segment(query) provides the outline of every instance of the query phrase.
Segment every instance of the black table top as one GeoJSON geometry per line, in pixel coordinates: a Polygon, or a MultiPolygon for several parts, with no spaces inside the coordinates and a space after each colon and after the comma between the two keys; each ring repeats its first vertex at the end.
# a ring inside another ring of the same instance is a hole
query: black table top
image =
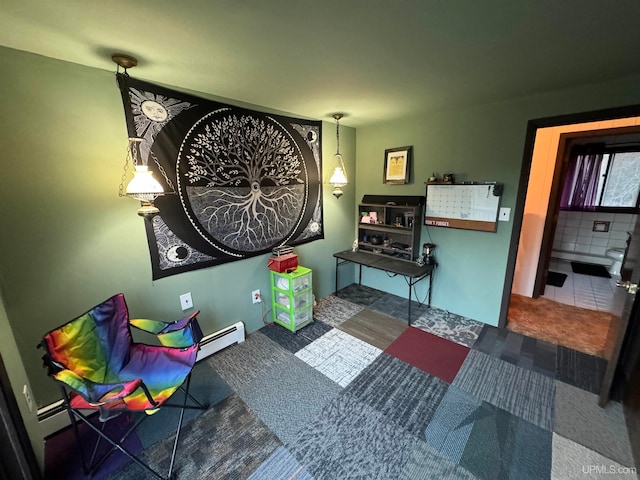
{"type": "Polygon", "coordinates": [[[334,253],[333,256],[339,259],[382,270],[413,278],[426,276],[432,273],[435,265],[427,265],[419,266],[416,263],[366,252],[360,251],[345,250],[345,251],[334,253]]]}

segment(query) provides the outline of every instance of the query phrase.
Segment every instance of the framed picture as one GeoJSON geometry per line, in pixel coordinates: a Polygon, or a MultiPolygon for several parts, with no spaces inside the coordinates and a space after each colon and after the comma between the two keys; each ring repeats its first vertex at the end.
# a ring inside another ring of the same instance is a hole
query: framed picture
{"type": "Polygon", "coordinates": [[[388,184],[405,184],[409,183],[409,177],[412,146],[385,149],[384,173],[383,178],[383,183],[388,184]]]}

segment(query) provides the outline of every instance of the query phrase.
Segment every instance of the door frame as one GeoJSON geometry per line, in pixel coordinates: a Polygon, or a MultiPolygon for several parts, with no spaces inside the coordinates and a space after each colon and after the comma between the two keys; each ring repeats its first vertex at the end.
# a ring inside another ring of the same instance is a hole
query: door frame
{"type": "MultiPolygon", "coordinates": [[[[537,129],[542,128],[609,120],[631,117],[640,116],[640,105],[630,105],[632,106],[619,107],[593,111],[529,120],[527,124],[523,154],[514,210],[514,223],[511,235],[500,312],[498,322],[498,328],[506,328],[507,318],[510,301],[520,237],[524,215],[524,209],[527,193],[537,129]]],[[[547,223],[553,220],[547,211],[544,234],[548,234],[547,223]]],[[[538,281],[540,266],[539,261],[536,281],[538,281]]],[[[556,173],[554,171],[554,183],[556,173]]]]}
{"type": "Polygon", "coordinates": [[[533,298],[538,298],[544,294],[548,271],[552,253],[556,227],[560,209],[561,198],[570,155],[570,149],[574,140],[584,138],[611,137],[628,134],[640,133],[640,125],[629,126],[569,132],[560,134],[548,207],[543,233],[539,258],[533,290],[533,298]]]}

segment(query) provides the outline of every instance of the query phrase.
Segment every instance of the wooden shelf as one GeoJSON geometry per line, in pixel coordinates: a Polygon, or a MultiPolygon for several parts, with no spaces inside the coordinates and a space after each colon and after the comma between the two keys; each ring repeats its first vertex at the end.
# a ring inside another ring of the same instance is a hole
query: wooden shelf
{"type": "Polygon", "coordinates": [[[424,197],[382,196],[365,196],[362,203],[358,207],[358,245],[363,252],[414,263],[420,250],[420,231],[422,223],[422,210],[424,202],[424,197]],[[368,214],[375,211],[379,223],[361,222],[363,212],[368,214]],[[408,245],[404,249],[382,244],[385,238],[389,238],[389,244],[398,243],[408,245]],[[375,245],[368,241],[371,236],[381,236],[381,243],[375,245]],[[401,226],[396,225],[396,218],[400,218],[401,226]]]}

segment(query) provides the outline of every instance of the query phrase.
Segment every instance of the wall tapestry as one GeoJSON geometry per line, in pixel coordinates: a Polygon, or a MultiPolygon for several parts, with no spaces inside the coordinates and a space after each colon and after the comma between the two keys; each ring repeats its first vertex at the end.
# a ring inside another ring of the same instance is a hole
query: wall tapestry
{"type": "Polygon", "coordinates": [[[121,90],[129,136],[141,138],[139,150],[157,179],[172,186],[177,194],[161,196],[155,202],[161,213],[145,222],[154,280],[179,273],[243,259],[270,252],[273,247],[285,244],[292,246],[323,238],[321,140],[321,122],[298,119],[258,112],[200,98],[134,79],[125,74],[117,74],[118,84],[121,90]]]}

